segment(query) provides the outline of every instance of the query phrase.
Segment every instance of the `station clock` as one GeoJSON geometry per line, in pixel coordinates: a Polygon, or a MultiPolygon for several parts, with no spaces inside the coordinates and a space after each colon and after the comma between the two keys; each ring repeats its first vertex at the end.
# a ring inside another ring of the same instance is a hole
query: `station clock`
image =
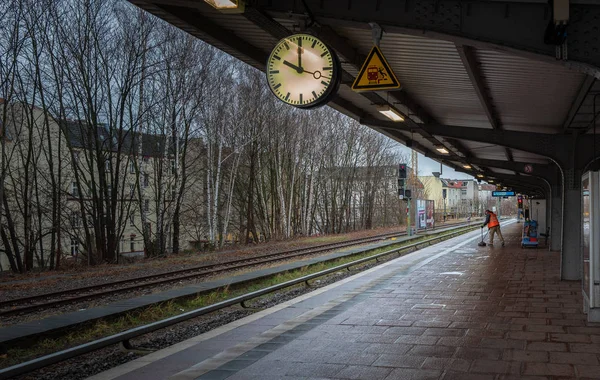
{"type": "Polygon", "coordinates": [[[278,99],[287,104],[300,108],[311,108],[323,105],[330,101],[337,92],[341,78],[341,67],[335,52],[324,43],[316,37],[308,34],[297,34],[284,38],[278,42],[268,58],[266,72],[269,88],[278,99]]]}

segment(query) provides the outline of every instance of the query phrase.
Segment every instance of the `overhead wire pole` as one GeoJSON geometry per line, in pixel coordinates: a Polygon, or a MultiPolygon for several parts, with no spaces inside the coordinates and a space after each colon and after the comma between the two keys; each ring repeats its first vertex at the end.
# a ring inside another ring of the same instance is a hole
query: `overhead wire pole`
{"type": "MultiPolygon", "coordinates": [[[[416,187],[417,189],[417,184],[418,162],[418,155],[416,150],[413,149],[411,150],[412,154],[411,160],[412,172],[411,190],[415,192],[412,194],[417,194],[416,187]]],[[[415,216],[414,220],[415,226],[415,232],[418,228],[417,227],[417,214],[416,199],[415,201],[415,206],[413,209],[415,212],[415,216]]],[[[411,203],[413,202],[413,197],[408,201],[411,203]]]]}
{"type": "Polygon", "coordinates": [[[407,200],[407,236],[412,236],[411,222],[411,200],[409,197],[407,200]]]}
{"type": "Polygon", "coordinates": [[[410,215],[411,193],[410,189],[407,189],[410,185],[411,178],[409,174],[407,177],[407,164],[399,164],[398,173],[398,186],[399,196],[401,200],[407,200],[407,210],[406,208],[407,216],[407,235],[411,237],[411,220],[410,215]]]}

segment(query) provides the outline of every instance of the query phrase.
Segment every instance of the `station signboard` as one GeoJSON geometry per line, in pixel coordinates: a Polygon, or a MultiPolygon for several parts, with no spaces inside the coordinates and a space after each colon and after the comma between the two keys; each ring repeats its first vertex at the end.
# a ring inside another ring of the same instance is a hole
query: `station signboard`
{"type": "Polygon", "coordinates": [[[515,192],[513,191],[492,191],[492,196],[495,197],[508,197],[515,196],[515,192]]]}

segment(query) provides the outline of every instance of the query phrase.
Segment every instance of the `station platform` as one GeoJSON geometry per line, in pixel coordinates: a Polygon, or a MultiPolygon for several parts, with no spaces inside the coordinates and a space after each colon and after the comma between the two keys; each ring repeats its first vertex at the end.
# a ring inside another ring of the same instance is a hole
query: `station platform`
{"type": "Polygon", "coordinates": [[[560,253],[539,249],[521,249],[521,225],[508,220],[502,224],[507,246],[479,247],[480,231],[474,231],[391,261],[300,297],[92,377],[93,380],[216,379],[462,379],[517,379],[600,378],[600,323],[588,323],[582,309],[581,282],[559,281],[560,253]]]}

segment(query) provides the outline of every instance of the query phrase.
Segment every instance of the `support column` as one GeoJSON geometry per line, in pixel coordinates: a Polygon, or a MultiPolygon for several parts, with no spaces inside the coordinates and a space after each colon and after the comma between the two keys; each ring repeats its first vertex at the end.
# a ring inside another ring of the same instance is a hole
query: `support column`
{"type": "Polygon", "coordinates": [[[551,242],[550,247],[552,251],[560,251],[562,247],[562,213],[563,207],[561,193],[561,184],[556,183],[551,186],[550,206],[550,210],[549,215],[551,220],[550,223],[550,236],[551,242]]]}
{"type": "MultiPolygon", "coordinates": [[[[552,197],[551,190],[550,190],[545,193],[546,206],[545,204],[546,213],[545,211],[546,221],[546,225],[548,229],[548,233],[551,234],[552,232],[552,197]]],[[[551,245],[550,244],[549,249],[551,249],[551,245]]],[[[547,231],[541,231],[545,233],[547,231]]],[[[552,235],[549,236],[552,237],[552,235]]],[[[551,239],[550,242],[552,241],[551,239]]]]}
{"type": "Polygon", "coordinates": [[[581,174],[579,170],[571,168],[564,171],[563,211],[561,267],[561,279],[566,280],[581,280],[582,276],[581,271],[582,257],[581,234],[582,236],[581,213],[581,174]]]}

